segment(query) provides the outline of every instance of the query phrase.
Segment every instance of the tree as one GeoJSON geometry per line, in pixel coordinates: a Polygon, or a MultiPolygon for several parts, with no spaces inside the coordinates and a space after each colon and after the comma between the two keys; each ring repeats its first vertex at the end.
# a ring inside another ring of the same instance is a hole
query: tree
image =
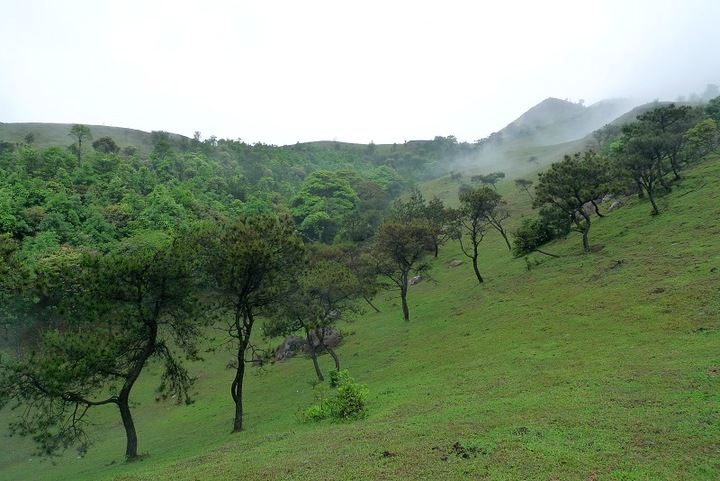
{"type": "Polygon", "coordinates": [[[471,177],[471,181],[491,185],[496,191],[496,183],[501,180],[505,178],[505,172],[495,172],[485,175],[476,175],[471,177]]]}
{"type": "Polygon", "coordinates": [[[563,212],[571,219],[577,231],[581,233],[585,253],[589,252],[590,248],[588,238],[591,222],[591,217],[585,204],[592,204],[599,215],[599,211],[596,200],[601,198],[606,194],[615,190],[609,164],[605,159],[591,151],[581,153],[577,153],[573,156],[565,155],[564,159],[551,165],[550,169],[539,174],[538,184],[535,190],[536,196],[533,207],[553,206],[563,212]]]}
{"type": "Polygon", "coordinates": [[[669,190],[668,185],[664,183],[664,176],[670,168],[676,180],[680,178],[679,172],[681,168],[682,153],[686,143],[685,133],[698,119],[699,111],[687,106],[676,107],[674,103],[667,106],[658,107],[637,117],[637,122],[625,126],[622,131],[637,139],[644,144],[643,148],[640,152],[644,155],[654,158],[657,163],[656,167],[662,174],[658,180],[669,190]]]}
{"type": "Polygon", "coordinates": [[[84,125],[78,124],[74,124],[70,130],[69,136],[75,139],[75,143],[72,145],[71,150],[77,157],[78,164],[80,163],[85,147],[86,142],[92,140],[92,136],[91,129],[84,125]]]}
{"type": "Polygon", "coordinates": [[[489,225],[499,229],[507,243],[507,236],[499,221],[491,225],[490,219],[505,219],[505,215],[499,213],[498,208],[502,203],[500,195],[488,187],[484,186],[477,189],[473,189],[462,192],[459,197],[461,206],[456,215],[457,221],[455,235],[465,256],[471,259],[474,271],[479,283],[485,282],[478,268],[479,248],[489,225]],[[467,234],[471,243],[467,246],[463,240],[467,234]]]}
{"type": "Polygon", "coordinates": [[[231,385],[231,394],[235,407],[233,433],[243,430],[243,386],[247,353],[252,349],[250,342],[257,315],[263,313],[270,314],[288,295],[305,260],[305,250],[299,234],[290,218],[264,215],[245,218],[220,230],[211,227],[201,234],[200,242],[204,244],[208,257],[207,263],[208,277],[212,284],[209,301],[213,304],[213,311],[235,345],[237,364],[236,373],[231,385]]]}
{"type": "Polygon", "coordinates": [[[453,211],[445,207],[443,203],[438,197],[434,197],[430,202],[426,202],[421,192],[416,189],[412,189],[406,200],[398,200],[394,202],[388,218],[403,222],[409,222],[415,220],[422,220],[427,222],[433,233],[432,237],[434,248],[433,247],[434,256],[437,257],[439,253],[439,246],[445,243],[452,235],[450,227],[453,211]]]}
{"type": "Polygon", "coordinates": [[[349,313],[360,312],[354,300],[363,293],[357,278],[340,263],[336,261],[322,260],[307,268],[295,287],[286,297],[276,314],[264,327],[264,332],[267,337],[286,336],[302,330],[305,335],[318,379],[321,383],[324,379],[319,366],[316,349],[313,340],[313,335],[318,339],[321,348],[325,349],[333,358],[336,372],[341,370],[340,361],[333,349],[324,343],[327,330],[349,313]]]}
{"type": "Polygon", "coordinates": [[[716,124],[720,124],[720,96],[711,99],[708,103],[705,108],[705,113],[714,120],[716,124]]]}
{"type": "Polygon", "coordinates": [[[291,199],[290,208],[293,216],[304,236],[310,240],[330,243],[338,233],[345,217],[352,212],[359,201],[357,194],[353,189],[348,180],[344,178],[337,172],[322,170],[314,172],[307,177],[300,192],[291,199]]]}
{"type": "Polygon", "coordinates": [[[173,241],[164,235],[150,234],[128,240],[106,255],[68,251],[43,259],[38,268],[38,285],[47,318],[55,318],[59,328],[46,328],[42,334],[37,348],[26,356],[4,366],[0,400],[14,400],[15,407],[24,406],[22,413],[10,423],[12,433],[33,436],[43,454],[50,455],[77,443],[81,452],[87,450],[90,440],[85,430],[88,412],[99,406],[116,404],[126,433],[126,458],[129,462],[138,458],[138,440],[131,409],[131,392],[138,378],[151,360],[159,360],[164,366],[158,391],[163,395],[174,395],[177,401],[190,402],[189,391],[193,380],[179,361],[171,346],[181,350],[191,359],[198,358],[195,342],[199,333],[197,304],[194,297],[195,284],[184,242],[173,241]]]}
{"type": "Polygon", "coordinates": [[[472,236],[472,230],[471,226],[474,219],[484,223],[498,231],[503,238],[509,250],[511,250],[511,246],[509,241],[507,232],[502,224],[503,221],[510,217],[509,212],[506,207],[506,202],[502,200],[502,196],[488,187],[485,186],[466,192],[460,195],[461,208],[460,213],[461,222],[464,227],[466,232],[472,236]]]}
{"type": "Polygon", "coordinates": [[[92,147],[96,150],[103,153],[108,154],[112,153],[115,154],[119,153],[121,149],[110,136],[106,136],[100,138],[96,140],[92,143],[92,147]]]}
{"type": "Polygon", "coordinates": [[[520,227],[514,232],[514,237],[512,253],[516,258],[534,252],[538,252],[553,257],[559,257],[539,249],[542,245],[556,238],[569,232],[571,222],[568,216],[563,212],[556,209],[546,207],[540,210],[539,216],[525,217],[522,222],[520,227]]]}
{"type": "Polygon", "coordinates": [[[720,131],[717,124],[713,118],[706,118],[698,123],[687,131],[685,135],[686,142],[686,149],[685,156],[686,162],[690,163],[703,157],[717,148],[720,143],[720,131]]]}
{"type": "Polygon", "coordinates": [[[665,168],[663,164],[664,160],[661,147],[662,139],[656,136],[642,135],[639,128],[633,123],[624,127],[624,135],[617,147],[616,154],[616,164],[621,172],[625,172],[635,183],[641,191],[646,191],[652,206],[652,215],[659,215],[659,210],[655,200],[657,184],[664,184],[665,168]]]}
{"type": "Polygon", "coordinates": [[[391,220],[384,223],[380,226],[371,250],[371,257],[377,274],[387,278],[400,292],[404,320],[409,321],[409,308],[407,303],[408,283],[411,273],[417,274],[423,272],[430,267],[422,261],[426,256],[434,250],[433,231],[432,226],[425,220],[416,219],[405,222],[391,220]]]}
{"type": "Polygon", "coordinates": [[[515,180],[515,184],[518,191],[524,191],[527,193],[531,200],[535,200],[534,199],[529,189],[533,185],[533,181],[525,179],[520,178],[515,180]]]}

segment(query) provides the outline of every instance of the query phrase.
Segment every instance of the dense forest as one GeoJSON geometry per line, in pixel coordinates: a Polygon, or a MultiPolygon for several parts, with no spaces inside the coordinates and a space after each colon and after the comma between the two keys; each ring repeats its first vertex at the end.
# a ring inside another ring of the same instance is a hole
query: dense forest
{"type": "Polygon", "coordinates": [[[0,311],[3,331],[0,405],[18,409],[10,431],[34,438],[42,454],[54,455],[73,445],[85,452],[92,442],[86,431],[95,407],[111,404],[118,409],[127,439],[125,456],[129,461],[139,457],[132,396],[137,380],[151,362],[160,366],[158,396],[192,404],[193,379],[183,360],[198,361],[210,326],[218,327],[233,348],[235,375],[230,388],[235,408],[232,432],[244,430],[243,386],[248,365],[266,360],[256,338],[299,334],[307,340],[318,381],[325,380],[316,357],[321,350],[334,358],[331,383],[337,394],[304,413],[309,419],[353,419],[365,415],[364,389],[342,370],[341,360],[326,340],[337,322],[364,309],[376,309],[372,298],[382,290],[398,291],[403,320],[413,319],[406,298],[414,277],[424,275],[444,244],[455,241],[471,262],[477,283],[484,283],[482,242],[489,235],[501,236],[510,256],[522,257],[532,253],[548,254],[546,244],[575,230],[581,234],[583,253],[592,254],[591,225],[629,197],[638,196],[649,204],[648,215],[662,215],[656,198],[671,191],[686,169],[717,149],[719,141],[720,101],[718,97],[701,106],[659,104],[625,125],[606,125],[591,136],[592,149],[566,155],[533,178],[514,178],[516,188],[530,196],[537,212],[511,231],[504,223],[512,214],[496,185],[507,176],[502,170],[465,177],[456,171],[459,160],[480,158],[491,140],[460,144],[453,136],[389,146],[324,143],[277,146],[222,139],[177,139],[164,132],[153,132],[152,149],[147,154],[107,137],[94,138],[91,128],[78,124],[67,129],[68,144],[36,149],[32,132],[21,142],[0,142],[0,311]],[[436,197],[427,200],[418,187],[426,180],[450,174],[458,185],[458,195],[448,206],[436,197]]]}

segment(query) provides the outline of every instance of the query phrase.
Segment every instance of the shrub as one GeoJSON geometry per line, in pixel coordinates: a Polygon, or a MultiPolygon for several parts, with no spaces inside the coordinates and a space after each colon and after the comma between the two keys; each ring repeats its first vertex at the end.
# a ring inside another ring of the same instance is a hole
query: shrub
{"type": "Polygon", "coordinates": [[[368,391],[366,386],[357,384],[346,369],[342,371],[331,371],[330,376],[330,387],[337,387],[334,395],[328,398],[323,397],[327,388],[322,385],[315,386],[315,396],[318,403],[307,408],[301,414],[301,419],[305,421],[320,421],[324,419],[330,419],[336,421],[346,421],[360,419],[367,415],[367,399],[368,391]]]}

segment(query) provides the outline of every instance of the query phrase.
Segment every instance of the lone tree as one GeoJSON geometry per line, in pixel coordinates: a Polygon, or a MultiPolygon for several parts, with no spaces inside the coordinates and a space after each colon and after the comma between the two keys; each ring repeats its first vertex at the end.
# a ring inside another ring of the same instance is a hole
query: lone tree
{"type": "Polygon", "coordinates": [[[70,130],[69,136],[76,140],[71,146],[70,150],[77,156],[78,163],[80,163],[83,154],[86,147],[86,143],[92,140],[92,136],[91,129],[84,125],[78,124],[74,124],[70,130]]]}
{"type": "Polygon", "coordinates": [[[537,208],[545,206],[555,207],[571,218],[576,230],[582,234],[584,252],[588,253],[590,249],[588,238],[591,222],[590,212],[586,204],[593,205],[599,215],[597,200],[602,198],[606,194],[615,191],[611,170],[608,162],[602,157],[591,151],[581,153],[577,153],[573,156],[566,155],[562,161],[552,164],[548,170],[539,174],[539,180],[536,189],[536,196],[533,206],[537,208]]]}
{"type": "Polygon", "coordinates": [[[432,226],[425,220],[416,219],[408,222],[388,221],[381,225],[376,236],[370,255],[377,274],[388,279],[400,292],[404,320],[409,321],[409,310],[407,302],[408,284],[411,273],[416,274],[423,272],[430,267],[423,261],[426,256],[434,251],[434,234],[432,226]]]}
{"type": "Polygon", "coordinates": [[[515,184],[518,191],[523,191],[527,193],[531,200],[534,200],[534,198],[530,191],[530,187],[533,185],[533,181],[521,178],[515,180],[515,184]]]}
{"type": "Polygon", "coordinates": [[[305,260],[305,248],[292,220],[286,216],[281,217],[265,215],[246,218],[219,230],[211,228],[201,236],[201,242],[206,244],[208,276],[213,286],[209,296],[218,321],[235,345],[237,366],[230,392],[235,406],[235,413],[232,432],[238,432],[243,429],[243,384],[248,353],[252,348],[250,341],[257,313],[270,314],[280,302],[284,303],[305,260]]]}
{"type": "Polygon", "coordinates": [[[173,348],[183,351],[191,360],[197,357],[195,342],[199,334],[198,312],[194,294],[195,283],[182,242],[174,242],[165,235],[157,234],[130,239],[107,255],[86,254],[70,251],[44,259],[37,269],[42,305],[49,306],[45,313],[59,328],[47,328],[41,335],[37,348],[25,356],[3,366],[0,393],[1,402],[12,402],[23,410],[10,423],[11,432],[31,436],[38,444],[40,454],[51,456],[77,443],[81,452],[86,451],[91,441],[86,432],[88,413],[94,408],[105,405],[117,405],[126,435],[126,461],[138,459],[138,439],[131,411],[131,391],[149,361],[157,360],[164,366],[158,391],[164,396],[173,395],[178,402],[190,402],[189,391],[193,381],[174,353],[173,348]]]}
{"type": "Polygon", "coordinates": [[[471,181],[489,185],[491,185],[495,191],[496,189],[496,183],[501,180],[505,178],[505,172],[495,172],[490,174],[482,175],[476,175],[471,177],[471,181]]]}
{"type": "Polygon", "coordinates": [[[457,227],[456,236],[460,244],[463,253],[472,260],[473,268],[479,283],[485,282],[478,268],[479,246],[483,239],[488,227],[493,227],[501,234],[510,251],[511,248],[506,231],[502,225],[502,221],[510,216],[504,206],[501,195],[486,186],[461,193],[459,198],[461,205],[457,217],[457,227]],[[465,235],[469,238],[469,245],[464,242],[465,235]]]}
{"type": "Polygon", "coordinates": [[[317,340],[321,348],[327,351],[333,358],[336,372],[341,370],[339,358],[332,348],[324,343],[327,330],[349,313],[360,312],[355,300],[362,295],[362,289],[357,278],[339,262],[323,260],[308,268],[293,289],[284,300],[276,315],[264,325],[264,332],[267,337],[286,336],[302,330],[306,338],[318,380],[322,382],[324,379],[319,366],[313,335],[317,340]]]}

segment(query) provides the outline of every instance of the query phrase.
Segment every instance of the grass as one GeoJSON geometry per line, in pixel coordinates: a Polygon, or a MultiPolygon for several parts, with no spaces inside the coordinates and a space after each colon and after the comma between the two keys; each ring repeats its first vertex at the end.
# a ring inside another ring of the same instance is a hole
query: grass
{"type": "MultiPolygon", "coordinates": [[[[74,141],[69,135],[72,124],[42,123],[0,123],[0,141],[15,143],[24,143],[24,137],[31,132],[35,137],[32,146],[40,149],[55,146],[70,146],[74,141]]],[[[112,137],[121,149],[130,146],[137,148],[139,154],[147,156],[153,149],[153,138],[151,133],[133,129],[100,125],[89,125],[94,141],[103,137],[112,137]]],[[[174,141],[180,141],[182,136],[175,134],[169,134],[174,141]]]]}
{"type": "MultiPolygon", "coordinates": [[[[445,245],[431,272],[433,279],[412,287],[409,296],[411,322],[403,322],[396,293],[383,294],[377,301],[381,314],[369,310],[353,323],[341,326],[348,336],[338,351],[343,366],[370,389],[369,417],[354,423],[299,423],[295,413],[313,402],[311,361],[300,358],[249,371],[246,395],[246,431],[230,435],[233,411],[229,393],[231,371],[224,369],[229,355],[221,350],[191,368],[198,377],[196,402],[190,406],[154,402],[152,376],[145,376],[136,392],[135,413],[144,460],[129,464],[123,462],[124,438],[117,413],[109,408],[97,411],[96,445],[84,459],[69,453],[55,465],[30,458],[28,442],[13,438],[0,440],[0,479],[70,480],[223,479],[289,480],[364,479],[611,480],[703,480],[720,478],[720,230],[716,183],[720,176],[720,159],[717,155],[687,171],[673,192],[659,198],[662,215],[652,217],[648,202],[632,198],[626,206],[594,221],[589,235],[593,253],[584,256],[579,236],[572,235],[547,247],[562,258],[531,255],[529,271],[523,259],[511,259],[499,235],[487,235],[480,267],[488,282],[478,286],[469,263],[451,269],[450,260],[463,258],[456,245],[445,245]]],[[[510,206],[523,206],[525,193],[513,193],[509,179],[505,180],[510,206]]],[[[330,358],[320,358],[325,371],[332,367],[330,358]]]]}

